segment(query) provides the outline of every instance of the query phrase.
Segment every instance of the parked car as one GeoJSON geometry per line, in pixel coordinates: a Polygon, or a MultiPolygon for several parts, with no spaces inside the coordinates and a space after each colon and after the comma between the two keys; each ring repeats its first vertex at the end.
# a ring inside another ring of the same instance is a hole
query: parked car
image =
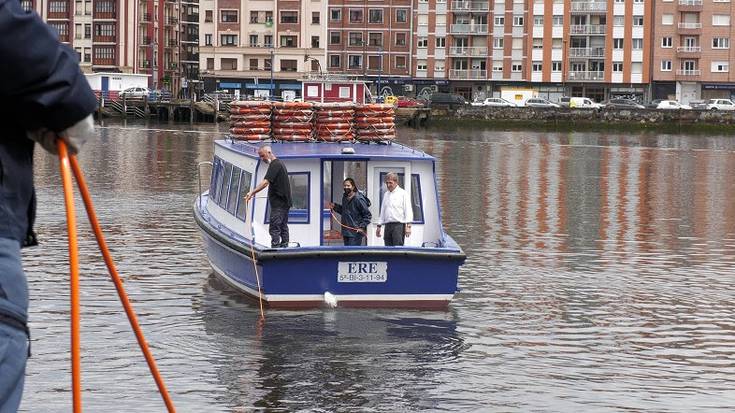
{"type": "Polygon", "coordinates": [[[120,93],[120,97],[129,98],[147,98],[150,93],[150,89],[143,87],[132,87],[124,90],[120,93]]]}
{"type": "Polygon", "coordinates": [[[501,98],[487,98],[480,101],[471,102],[473,106],[497,107],[516,107],[516,104],[501,98]]]}
{"type": "Polygon", "coordinates": [[[688,110],[693,109],[688,105],[684,105],[674,100],[661,100],[657,108],[658,109],[682,110],[688,110]]]}
{"type": "Polygon", "coordinates": [[[567,96],[563,96],[558,99],[558,103],[560,107],[569,107],[570,105],[570,103],[571,97],[567,96]]]}
{"type": "Polygon", "coordinates": [[[711,99],[707,101],[706,109],[711,110],[735,110],[735,104],[729,99],[711,99]]]}
{"type": "Polygon", "coordinates": [[[547,108],[559,108],[560,106],[559,104],[553,103],[545,99],[541,98],[528,98],[524,103],[524,107],[547,108]]]}
{"type": "Polygon", "coordinates": [[[457,106],[461,106],[469,104],[463,96],[449,93],[438,92],[432,94],[429,100],[431,106],[440,105],[457,106]]]}
{"type": "Polygon", "coordinates": [[[689,102],[689,107],[690,105],[692,109],[697,110],[703,110],[707,109],[707,101],[705,100],[693,100],[689,102]]]}
{"type": "Polygon", "coordinates": [[[645,105],[646,108],[651,109],[658,109],[659,104],[664,100],[662,99],[656,99],[649,102],[649,103],[645,105]]]}
{"type": "Polygon", "coordinates": [[[424,104],[416,99],[410,97],[404,96],[398,96],[397,99],[394,104],[397,107],[420,107],[424,106],[424,104]]]}
{"type": "Polygon", "coordinates": [[[602,105],[593,101],[592,99],[583,97],[571,97],[568,104],[570,108],[594,109],[601,109],[602,105]]]}
{"type": "Polygon", "coordinates": [[[629,99],[617,98],[613,98],[615,99],[611,99],[601,105],[607,108],[614,108],[635,109],[643,109],[646,107],[633,100],[629,99]]]}

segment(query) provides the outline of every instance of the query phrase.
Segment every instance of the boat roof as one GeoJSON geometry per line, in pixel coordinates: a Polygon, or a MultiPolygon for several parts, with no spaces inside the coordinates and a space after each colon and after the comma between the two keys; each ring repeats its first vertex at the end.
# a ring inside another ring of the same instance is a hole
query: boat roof
{"type": "Polygon", "coordinates": [[[257,151],[260,146],[270,145],[274,154],[279,158],[284,159],[313,158],[343,159],[366,158],[376,159],[425,160],[434,161],[434,157],[422,151],[394,142],[388,144],[382,143],[350,143],[304,142],[252,143],[228,139],[215,141],[216,145],[249,157],[258,158],[257,151]],[[355,153],[344,153],[345,148],[352,148],[355,153]]]}

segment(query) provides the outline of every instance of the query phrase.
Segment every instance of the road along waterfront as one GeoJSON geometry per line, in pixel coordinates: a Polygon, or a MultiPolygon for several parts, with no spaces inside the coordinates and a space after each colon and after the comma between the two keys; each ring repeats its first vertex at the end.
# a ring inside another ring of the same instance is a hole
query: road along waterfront
{"type": "MultiPolygon", "coordinates": [[[[461,290],[447,312],[364,310],[268,311],[263,329],[256,329],[258,308],[212,278],[191,213],[191,203],[198,189],[196,163],[209,160],[218,125],[107,124],[79,156],[114,257],[171,394],[180,411],[228,412],[256,408],[273,410],[472,411],[728,411],[735,402],[735,288],[732,282],[735,270],[735,140],[725,136],[458,130],[399,130],[399,140],[436,156],[444,223],[469,256],[460,276],[461,290]]],[[[64,216],[56,157],[36,152],[36,181],[39,199],[37,226],[42,245],[23,252],[31,290],[31,322],[34,355],[29,361],[23,411],[63,412],[70,406],[68,272],[64,216]]],[[[88,224],[81,225],[83,384],[86,410],[161,411],[163,407],[108,278],[88,224]]]]}

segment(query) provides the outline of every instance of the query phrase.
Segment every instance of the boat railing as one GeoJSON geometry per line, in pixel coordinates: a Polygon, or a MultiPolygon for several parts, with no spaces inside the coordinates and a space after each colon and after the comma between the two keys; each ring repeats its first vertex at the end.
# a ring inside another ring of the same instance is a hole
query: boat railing
{"type": "Polygon", "coordinates": [[[198,195],[198,205],[201,209],[201,197],[202,193],[201,176],[201,167],[204,165],[209,165],[211,169],[213,167],[213,163],[210,161],[202,161],[204,162],[199,162],[197,166],[198,178],[198,184],[199,188],[198,195]]]}

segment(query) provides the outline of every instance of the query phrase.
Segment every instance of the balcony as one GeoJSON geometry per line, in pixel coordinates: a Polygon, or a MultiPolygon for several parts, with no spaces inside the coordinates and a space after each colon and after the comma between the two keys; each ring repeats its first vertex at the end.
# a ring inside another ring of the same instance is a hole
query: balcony
{"type": "Polygon", "coordinates": [[[607,11],[607,2],[599,1],[571,1],[571,11],[577,13],[581,12],[586,13],[603,13],[607,11]]]}
{"type": "Polygon", "coordinates": [[[199,61],[199,54],[185,53],[180,56],[180,60],[183,62],[194,62],[198,63],[199,61]]]}
{"type": "Polygon", "coordinates": [[[151,45],[151,38],[149,37],[142,37],[141,40],[140,45],[143,46],[147,46],[151,45]]]}
{"type": "Polygon", "coordinates": [[[180,44],[179,43],[176,39],[169,39],[168,42],[168,46],[171,47],[176,47],[180,44]]]}
{"type": "Polygon", "coordinates": [[[143,68],[150,68],[151,66],[151,62],[147,60],[143,60],[142,62],[141,60],[140,67],[143,68]]]}
{"type": "Polygon", "coordinates": [[[99,35],[94,35],[93,38],[93,43],[116,43],[116,36],[114,35],[109,36],[99,35]]]}
{"type": "Polygon", "coordinates": [[[61,12],[48,12],[47,18],[50,19],[58,20],[63,19],[69,19],[69,13],[65,11],[61,12]]]}
{"type": "Polygon", "coordinates": [[[171,62],[165,65],[165,70],[170,71],[176,70],[178,68],[178,64],[174,62],[171,62]]]}
{"type": "Polygon", "coordinates": [[[113,20],[117,19],[116,12],[112,11],[108,12],[94,12],[94,14],[93,18],[96,20],[113,20]]]}
{"type": "Polygon", "coordinates": [[[182,22],[189,23],[199,23],[199,14],[188,14],[190,15],[186,15],[182,16],[182,22]]]}
{"type": "Polygon", "coordinates": [[[452,56],[464,57],[462,56],[471,57],[488,57],[488,47],[465,47],[455,46],[449,48],[449,55],[452,56]]]}
{"type": "Polygon", "coordinates": [[[467,80],[476,79],[483,80],[487,79],[487,70],[471,69],[473,70],[459,69],[452,69],[448,72],[451,79],[460,80],[467,80]]]}
{"type": "Polygon", "coordinates": [[[681,55],[685,55],[688,57],[698,57],[701,53],[701,47],[699,46],[684,46],[680,47],[677,47],[677,54],[681,55]]]}
{"type": "Polygon", "coordinates": [[[464,1],[453,1],[451,5],[452,11],[479,12],[487,12],[489,9],[489,2],[464,1]]]}
{"type": "Polygon", "coordinates": [[[152,22],[152,17],[150,13],[143,13],[141,17],[141,22],[152,22]]]}
{"type": "Polygon", "coordinates": [[[199,41],[199,36],[194,34],[185,34],[181,36],[181,41],[187,43],[198,43],[199,41]]]}
{"type": "Polygon", "coordinates": [[[679,77],[693,77],[700,76],[701,74],[701,70],[697,69],[681,69],[676,71],[676,75],[679,77]]]}
{"type": "Polygon", "coordinates": [[[679,11],[702,11],[703,7],[703,0],[679,0],[678,5],[679,3],[679,11]]]}
{"type": "Polygon", "coordinates": [[[700,31],[702,27],[702,23],[684,23],[682,22],[677,24],[680,31],[689,32],[696,32],[700,31]]]}
{"type": "Polygon", "coordinates": [[[488,24],[452,24],[450,27],[450,33],[455,34],[469,34],[488,35],[488,24]]]}
{"type": "Polygon", "coordinates": [[[115,59],[113,58],[94,58],[93,61],[93,66],[115,66],[116,64],[115,59]]]}
{"type": "Polygon", "coordinates": [[[593,48],[569,48],[569,54],[570,58],[600,58],[604,57],[605,53],[604,47],[597,47],[593,48]]]}
{"type": "Polygon", "coordinates": [[[568,72],[567,81],[604,81],[604,71],[570,71],[568,72]]]}
{"type": "Polygon", "coordinates": [[[606,32],[606,25],[570,25],[570,35],[604,35],[606,32]]]}
{"type": "Polygon", "coordinates": [[[167,23],[170,25],[174,25],[178,23],[178,18],[174,17],[168,17],[167,19],[167,23]]]}

